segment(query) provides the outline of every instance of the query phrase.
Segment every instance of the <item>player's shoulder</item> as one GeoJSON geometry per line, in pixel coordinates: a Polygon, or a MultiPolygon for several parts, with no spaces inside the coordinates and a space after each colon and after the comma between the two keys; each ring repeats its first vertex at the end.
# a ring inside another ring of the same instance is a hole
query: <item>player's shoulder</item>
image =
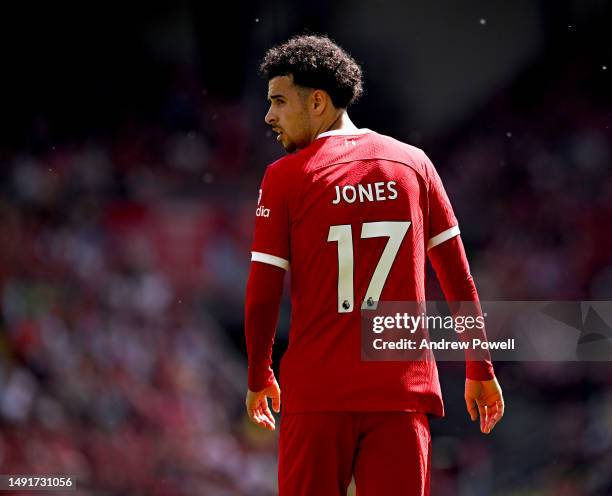
{"type": "Polygon", "coordinates": [[[401,141],[398,139],[391,136],[376,132],[372,132],[370,135],[372,139],[378,141],[380,145],[390,150],[399,152],[415,160],[425,160],[427,157],[423,150],[411,144],[401,141]]]}
{"type": "Polygon", "coordinates": [[[297,185],[301,184],[308,165],[317,156],[317,152],[322,143],[315,143],[312,145],[281,157],[267,166],[266,171],[266,176],[270,177],[275,182],[282,183],[284,188],[294,189],[297,185]]]}
{"type": "Polygon", "coordinates": [[[266,171],[277,171],[279,170],[287,167],[290,161],[290,156],[286,155],[268,164],[266,168],[266,171]]]}
{"type": "Polygon", "coordinates": [[[372,142],[377,144],[376,148],[382,151],[383,155],[392,160],[404,163],[417,171],[427,178],[429,177],[433,165],[425,151],[418,147],[395,138],[381,133],[372,132],[369,137],[372,142]]]}
{"type": "Polygon", "coordinates": [[[303,150],[299,150],[301,151],[294,152],[281,157],[268,165],[266,169],[268,173],[279,174],[290,174],[296,167],[300,163],[304,160],[303,154],[303,150]]]}

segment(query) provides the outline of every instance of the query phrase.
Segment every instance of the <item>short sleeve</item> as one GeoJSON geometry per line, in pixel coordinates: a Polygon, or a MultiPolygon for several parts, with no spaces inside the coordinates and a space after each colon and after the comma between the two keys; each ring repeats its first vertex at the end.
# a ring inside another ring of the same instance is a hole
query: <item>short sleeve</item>
{"type": "Polygon", "coordinates": [[[286,270],[289,270],[290,250],[290,224],[287,198],[288,194],[287,189],[288,183],[283,178],[278,166],[269,166],[265,172],[259,192],[257,205],[255,213],[255,225],[251,256],[251,260],[277,266],[286,270]]]}
{"type": "Polygon", "coordinates": [[[458,223],[440,177],[432,163],[427,158],[427,168],[429,180],[428,196],[429,210],[429,227],[427,248],[428,250],[460,234],[458,223]]]}

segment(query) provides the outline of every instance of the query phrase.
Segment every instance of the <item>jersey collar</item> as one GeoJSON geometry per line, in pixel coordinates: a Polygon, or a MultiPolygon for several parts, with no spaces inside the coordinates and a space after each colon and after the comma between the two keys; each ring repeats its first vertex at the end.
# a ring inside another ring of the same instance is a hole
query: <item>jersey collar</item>
{"type": "Polygon", "coordinates": [[[366,128],[360,128],[362,129],[350,130],[344,130],[340,129],[327,131],[319,134],[316,139],[329,136],[351,136],[365,134],[373,131],[366,128]]]}

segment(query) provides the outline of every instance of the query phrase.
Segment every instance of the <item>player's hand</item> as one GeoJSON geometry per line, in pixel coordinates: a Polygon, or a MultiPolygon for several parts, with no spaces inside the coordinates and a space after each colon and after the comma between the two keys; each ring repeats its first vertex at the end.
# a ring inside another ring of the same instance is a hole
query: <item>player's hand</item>
{"type": "Polygon", "coordinates": [[[501,388],[496,378],[486,381],[481,381],[466,379],[465,390],[465,400],[467,409],[472,421],[476,421],[480,414],[480,429],[482,433],[489,434],[493,428],[501,419],[504,413],[504,402],[501,388]]]}
{"type": "Polygon", "coordinates": [[[259,392],[255,392],[248,390],[246,397],[246,408],[249,418],[257,425],[272,431],[275,430],[275,420],[269,408],[268,401],[269,396],[272,400],[272,406],[275,412],[279,413],[281,404],[280,397],[280,389],[276,379],[271,385],[259,392]]]}

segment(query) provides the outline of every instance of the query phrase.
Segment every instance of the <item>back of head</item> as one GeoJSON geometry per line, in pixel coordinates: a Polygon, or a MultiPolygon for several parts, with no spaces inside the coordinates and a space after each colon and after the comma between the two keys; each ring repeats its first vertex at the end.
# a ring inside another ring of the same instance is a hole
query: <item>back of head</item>
{"type": "Polygon", "coordinates": [[[279,76],[292,75],[295,84],[306,88],[321,89],[328,93],[335,107],[346,109],[360,97],[363,92],[362,70],[355,60],[345,51],[326,36],[316,35],[300,35],[292,38],[287,41],[268,50],[260,67],[260,73],[269,80],[279,76]]]}

